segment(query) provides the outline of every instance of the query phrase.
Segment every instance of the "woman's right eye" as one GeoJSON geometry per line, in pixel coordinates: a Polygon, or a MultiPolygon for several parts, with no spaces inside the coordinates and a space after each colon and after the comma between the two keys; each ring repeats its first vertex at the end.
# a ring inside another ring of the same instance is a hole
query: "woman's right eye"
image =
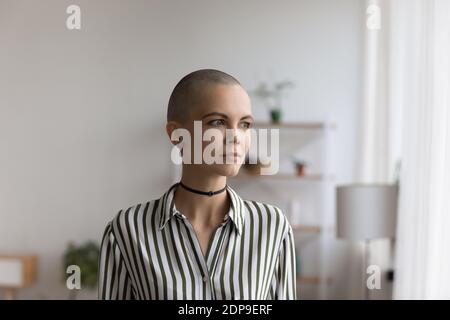
{"type": "Polygon", "coordinates": [[[226,122],[222,119],[214,119],[216,120],[212,120],[208,122],[209,125],[218,126],[226,124],[224,123],[226,122]]]}

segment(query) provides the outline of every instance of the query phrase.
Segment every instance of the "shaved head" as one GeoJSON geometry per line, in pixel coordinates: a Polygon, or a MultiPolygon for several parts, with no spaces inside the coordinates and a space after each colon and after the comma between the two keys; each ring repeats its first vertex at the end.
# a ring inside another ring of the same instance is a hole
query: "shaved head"
{"type": "Polygon", "coordinates": [[[167,121],[177,121],[183,123],[194,106],[200,103],[205,91],[212,85],[240,85],[239,81],[232,76],[224,72],[213,69],[202,69],[190,73],[182,78],[177,84],[171,94],[168,105],[167,116],[167,121]]]}

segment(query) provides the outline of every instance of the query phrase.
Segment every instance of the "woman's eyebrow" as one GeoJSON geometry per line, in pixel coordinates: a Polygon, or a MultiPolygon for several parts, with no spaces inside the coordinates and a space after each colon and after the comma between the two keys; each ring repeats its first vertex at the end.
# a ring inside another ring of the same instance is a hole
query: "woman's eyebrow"
{"type": "MultiPolygon", "coordinates": [[[[218,112],[212,112],[207,114],[206,113],[203,117],[202,115],[202,119],[206,118],[210,116],[217,115],[215,116],[220,116],[226,119],[230,118],[226,115],[226,114],[218,112]]],[[[249,118],[248,119],[254,120],[253,119],[252,115],[246,115],[242,117],[241,120],[249,118]]]]}
{"type": "Polygon", "coordinates": [[[203,116],[202,115],[202,119],[206,118],[207,117],[215,115],[225,117],[223,118],[228,118],[228,116],[226,114],[218,112],[213,112],[206,114],[203,116]]]}

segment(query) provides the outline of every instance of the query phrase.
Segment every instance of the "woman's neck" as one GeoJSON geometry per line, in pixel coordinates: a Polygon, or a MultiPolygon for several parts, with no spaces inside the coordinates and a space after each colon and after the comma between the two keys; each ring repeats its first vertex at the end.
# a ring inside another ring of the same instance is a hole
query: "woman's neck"
{"type": "MultiPolygon", "coordinates": [[[[225,215],[228,212],[231,202],[227,191],[222,192],[212,196],[208,196],[195,193],[178,186],[175,192],[174,199],[176,208],[188,218],[190,222],[201,227],[213,227],[222,222],[225,215]]],[[[202,191],[216,191],[222,189],[226,184],[226,177],[222,176],[209,176],[200,178],[198,174],[195,174],[188,171],[183,171],[181,182],[188,187],[202,191]]]]}

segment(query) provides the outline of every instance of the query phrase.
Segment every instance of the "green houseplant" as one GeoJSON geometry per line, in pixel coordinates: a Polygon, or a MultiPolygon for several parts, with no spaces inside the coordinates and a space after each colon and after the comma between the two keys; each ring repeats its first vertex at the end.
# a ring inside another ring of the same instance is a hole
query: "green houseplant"
{"type": "MultiPolygon", "coordinates": [[[[98,268],[98,264],[100,249],[98,244],[93,241],[88,241],[80,245],[76,245],[72,242],[69,243],[63,255],[63,277],[65,282],[68,276],[67,271],[69,266],[75,265],[79,267],[81,274],[81,284],[82,288],[95,289],[97,285],[98,268]]],[[[70,298],[75,300],[76,296],[77,290],[70,290],[70,298]]]]}
{"type": "Polygon", "coordinates": [[[273,123],[277,123],[281,122],[283,114],[282,111],[282,100],[286,90],[294,87],[294,82],[286,80],[284,81],[276,82],[270,89],[266,82],[261,82],[257,87],[257,88],[251,92],[259,99],[263,102],[263,103],[269,110],[271,120],[273,123]]]}

